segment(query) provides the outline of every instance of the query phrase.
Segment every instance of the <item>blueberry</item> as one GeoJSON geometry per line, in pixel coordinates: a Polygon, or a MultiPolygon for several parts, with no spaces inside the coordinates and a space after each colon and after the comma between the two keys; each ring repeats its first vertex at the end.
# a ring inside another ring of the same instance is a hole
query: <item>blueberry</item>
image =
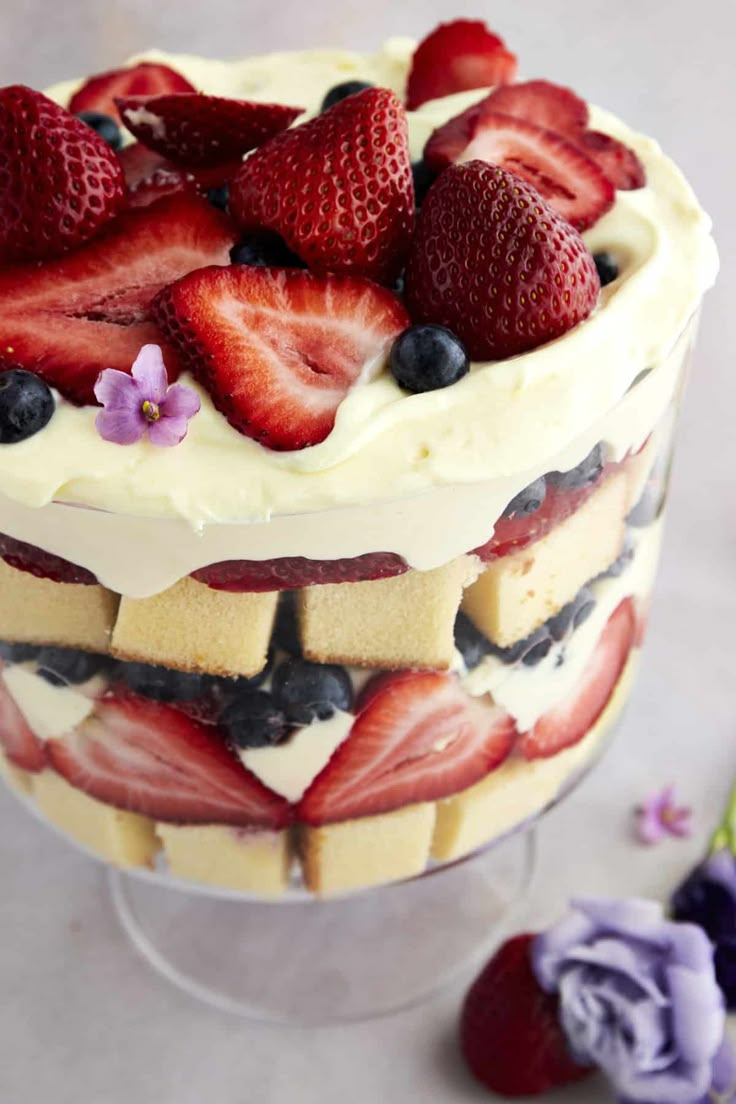
{"type": "Polygon", "coordinates": [[[612,254],[608,252],[601,252],[594,254],[593,258],[599,277],[602,288],[616,280],[619,274],[618,264],[612,254]]]}
{"type": "Polygon", "coordinates": [[[412,173],[414,185],[415,199],[415,206],[418,208],[422,205],[429,189],[434,182],[435,178],[435,174],[431,171],[423,159],[412,164],[412,173]]]}
{"type": "Polygon", "coordinates": [[[238,695],[224,708],[219,721],[225,727],[232,745],[239,748],[267,747],[277,744],[283,740],[288,733],[288,726],[283,712],[277,707],[271,694],[262,690],[250,690],[238,695]]]}
{"type": "Polygon", "coordinates": [[[353,80],[338,84],[328,91],[323,100],[321,107],[321,111],[325,111],[329,109],[350,96],[373,87],[372,83],[357,80],[353,80]]]}
{"type": "Polygon", "coordinates": [[[597,578],[617,578],[623,573],[632,561],[634,554],[634,543],[629,532],[627,532],[624,541],[622,552],[605,571],[600,574],[597,578]]]}
{"type": "Polygon", "coordinates": [[[211,188],[206,193],[207,199],[211,205],[223,211],[227,211],[229,202],[229,197],[230,191],[229,186],[226,182],[225,184],[211,188]]]}
{"type": "Polygon", "coordinates": [[[425,392],[446,387],[455,383],[469,371],[469,359],[463,343],[449,329],[431,324],[419,324],[411,327],[402,332],[392,345],[390,356],[391,371],[401,387],[413,393],[425,392]]]}
{"type": "Polygon", "coordinates": [[[276,647],[295,657],[300,657],[302,653],[301,643],[299,633],[295,591],[285,591],[280,594],[273,634],[273,642],[276,647]]]}
{"type": "Polygon", "coordinates": [[[458,612],[455,622],[454,631],[455,645],[462,655],[467,670],[474,670],[480,663],[493,649],[489,641],[466,614],[458,612]]]}
{"type": "Polygon", "coordinates": [[[274,661],[274,650],[270,647],[264,668],[255,675],[251,677],[238,676],[234,677],[214,676],[203,676],[203,692],[209,692],[216,703],[223,707],[240,695],[256,689],[262,685],[272,672],[274,661]]]}
{"type": "Polygon", "coordinates": [[[582,588],[574,598],[561,609],[558,613],[548,620],[546,624],[553,640],[557,642],[561,641],[569,632],[573,631],[586,620],[595,606],[595,599],[591,590],[587,586],[582,588]]]}
{"type": "Polygon", "coordinates": [[[230,259],[233,264],[285,268],[302,268],[306,267],[301,259],[291,251],[282,238],[276,234],[264,233],[254,234],[247,237],[233,247],[230,252],[230,259]]]}
{"type": "Polygon", "coordinates": [[[342,666],[315,663],[299,658],[293,658],[286,661],[276,669],[272,683],[275,702],[284,712],[288,720],[294,724],[307,725],[316,720],[327,720],[338,710],[349,711],[353,703],[353,686],[347,671],[342,666]]]}
{"type": "Polygon", "coordinates": [[[114,661],[108,656],[71,649],[50,646],[41,648],[37,657],[38,673],[53,685],[77,685],[85,682],[111,667],[114,661]]]}
{"type": "Polygon", "coordinates": [[[540,639],[529,648],[523,655],[521,660],[524,665],[531,667],[535,666],[547,656],[552,646],[552,638],[548,636],[540,639]]]}
{"type": "Polygon", "coordinates": [[[122,674],[127,684],[134,692],[157,701],[170,702],[192,700],[205,694],[211,685],[211,676],[196,672],[180,672],[165,667],[136,663],[122,664],[122,674]]]}
{"type": "Polygon", "coordinates": [[[16,643],[0,642],[0,658],[10,663],[19,663],[34,660],[40,651],[40,647],[36,645],[21,643],[16,643]]]}
{"type": "Polygon", "coordinates": [[[492,654],[508,665],[512,665],[520,661],[524,662],[528,666],[533,666],[547,655],[552,643],[549,630],[546,625],[543,625],[527,637],[505,648],[494,644],[489,645],[492,654]]]}
{"type": "Polygon", "coordinates": [[[93,130],[115,150],[121,149],[123,142],[123,137],[121,129],[112,117],[103,113],[91,110],[78,113],[77,117],[93,130]]]}
{"type": "Polygon", "coordinates": [[[25,440],[40,431],[50,420],[55,410],[55,403],[50,389],[36,374],[20,369],[11,369],[0,373],[0,444],[12,444],[25,440]]]}
{"type": "Polygon", "coordinates": [[[555,471],[548,473],[546,477],[548,482],[563,490],[572,491],[591,485],[597,481],[604,467],[603,445],[599,442],[584,459],[576,467],[565,472],[555,471]]]}
{"type": "Polygon", "coordinates": [[[541,476],[518,493],[509,503],[503,512],[504,518],[512,518],[528,516],[539,510],[545,501],[546,493],[546,482],[545,477],[541,476]]]}

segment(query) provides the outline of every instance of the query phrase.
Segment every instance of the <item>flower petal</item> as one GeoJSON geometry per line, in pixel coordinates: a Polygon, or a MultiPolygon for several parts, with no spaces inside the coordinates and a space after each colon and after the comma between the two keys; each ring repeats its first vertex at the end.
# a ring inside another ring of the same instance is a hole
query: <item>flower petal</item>
{"type": "Polygon", "coordinates": [[[105,369],[100,373],[95,384],[94,393],[98,401],[104,406],[128,409],[132,409],[140,406],[143,400],[139,385],[129,374],[115,369],[105,369]]]}
{"type": "Polygon", "coordinates": [[[175,417],[165,417],[149,425],[148,436],[152,444],[158,447],[172,447],[180,443],[186,435],[188,428],[188,419],[182,415],[175,417]]]}
{"type": "Polygon", "coordinates": [[[118,409],[103,409],[96,416],[95,424],[98,432],[104,440],[121,445],[132,444],[141,439],[145,432],[146,426],[145,420],[139,412],[138,418],[129,411],[118,409]]]}
{"type": "Polygon", "coordinates": [[[168,379],[161,349],[158,345],[148,344],[142,347],[131,369],[132,375],[140,387],[143,399],[157,403],[161,403],[165,397],[168,384],[168,379]]]}
{"type": "Polygon", "coordinates": [[[201,402],[199,395],[191,388],[181,384],[175,384],[169,388],[165,397],[160,404],[159,408],[162,417],[166,418],[182,416],[186,418],[191,418],[200,410],[201,402]]]}
{"type": "Polygon", "coordinates": [[[637,811],[636,835],[639,842],[649,846],[657,845],[665,837],[666,831],[660,815],[660,811],[647,805],[637,811]]]}
{"type": "Polygon", "coordinates": [[[726,1022],[723,998],[712,973],[709,979],[702,973],[678,966],[671,966],[665,971],[672,1000],[672,1022],[673,1034],[678,1054],[688,1063],[710,1062],[716,1053],[723,1038],[726,1022]]]}

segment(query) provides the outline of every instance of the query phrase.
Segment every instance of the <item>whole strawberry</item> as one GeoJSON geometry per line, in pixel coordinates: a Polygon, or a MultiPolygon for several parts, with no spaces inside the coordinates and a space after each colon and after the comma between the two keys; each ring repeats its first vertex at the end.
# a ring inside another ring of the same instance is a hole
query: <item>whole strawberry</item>
{"type": "Polygon", "coordinates": [[[273,137],[247,159],[231,185],[230,211],[245,231],[270,230],[280,235],[313,271],[364,276],[388,284],[400,274],[409,248],[414,220],[414,195],[405,111],[396,96],[386,89],[372,88],[348,97],[314,119],[273,137]]]}
{"type": "Polygon", "coordinates": [[[460,1018],[460,1043],[463,1056],[472,1074],[490,1090],[503,1096],[516,1097],[545,1093],[589,1076],[592,1071],[573,1062],[558,1016],[558,997],[542,990],[533,973],[530,955],[534,935],[518,935],[503,945],[476,979],[466,996],[460,1018]]]}
{"type": "Polygon", "coordinates": [[[0,89],[0,261],[43,260],[60,255],[88,241],[116,215],[123,205],[125,192],[122,169],[112,148],[88,126],[42,94],[21,84],[0,89]]]}
{"type": "Polygon", "coordinates": [[[595,307],[601,286],[593,259],[580,234],[545,202],[533,187],[502,168],[480,160],[449,167],[434,183],[421,209],[406,273],[406,300],[413,322],[427,322],[447,326],[463,341],[470,356],[476,360],[501,359],[525,352],[565,333],[587,317],[595,307]]]}

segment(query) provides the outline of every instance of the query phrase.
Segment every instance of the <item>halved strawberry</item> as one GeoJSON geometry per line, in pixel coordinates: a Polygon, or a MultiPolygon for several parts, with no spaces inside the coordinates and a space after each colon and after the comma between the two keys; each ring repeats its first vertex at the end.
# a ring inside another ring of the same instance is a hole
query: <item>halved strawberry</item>
{"type": "MultiPolygon", "coordinates": [[[[31,773],[41,772],[47,764],[47,758],[43,744],[30,728],[6,686],[4,680],[0,676],[0,746],[9,760],[16,766],[31,773]]],[[[0,662],[0,673],[3,666],[0,662]]]]}
{"type": "Polygon", "coordinates": [[[68,583],[82,585],[92,585],[97,583],[97,577],[91,572],[62,558],[26,542],[15,539],[6,534],[0,533],[0,557],[13,568],[26,572],[39,578],[45,578],[60,583],[68,583]]]}
{"type": "Polygon", "coordinates": [[[248,157],[233,181],[230,194],[230,211],[245,231],[269,230],[278,233],[312,270],[364,276],[382,283],[392,283],[403,267],[414,226],[414,194],[405,110],[395,95],[386,89],[370,88],[346,98],[312,120],[279,134],[248,157]]]}
{"type": "Polygon", "coordinates": [[[201,194],[193,177],[183,169],[167,168],[163,167],[157,169],[146,179],[137,184],[129,190],[127,208],[134,208],[147,207],[165,197],[185,192],[191,194],[201,194]]]}
{"type": "Polygon", "coordinates": [[[151,319],[151,301],[161,288],[194,269],[213,264],[227,264],[235,235],[228,218],[201,198],[183,195],[166,198],[151,208],[123,213],[102,236],[70,256],[42,266],[28,265],[0,269],[0,368],[21,367],[35,372],[75,403],[94,403],[93,387],[100,370],[113,367],[128,373],[143,344],[162,344],[171,379],[177,372],[176,358],[151,319]]]}
{"type": "Polygon", "coordinates": [[[160,154],[148,149],[140,142],[135,142],[123,148],[118,154],[128,190],[128,207],[146,206],[167,195],[182,191],[191,192],[196,191],[203,192],[230,182],[242,163],[240,159],[213,167],[184,167],[177,165],[160,154]]]}
{"type": "Polygon", "coordinates": [[[88,126],[42,94],[22,85],[0,89],[0,262],[40,260],[58,256],[81,245],[96,235],[113,219],[124,204],[123,176],[117,157],[109,145],[88,126]]]}
{"type": "Polygon", "coordinates": [[[480,160],[502,167],[533,186],[542,197],[579,231],[590,227],[613,205],[616,191],[601,169],[573,142],[536,124],[495,111],[490,97],[480,107],[472,108],[433,133],[425,147],[424,159],[433,171],[438,172],[449,164],[480,160]]]}
{"type": "Polygon", "coordinates": [[[483,104],[490,110],[519,118],[563,135],[577,136],[587,128],[589,116],[588,103],[570,89],[546,80],[539,79],[517,84],[504,86],[493,91],[483,104]]]}
{"type": "Polygon", "coordinates": [[[408,571],[408,563],[396,553],[365,553],[356,557],[331,560],[316,560],[303,557],[281,557],[265,561],[243,560],[222,561],[195,571],[193,577],[215,589],[233,592],[251,592],[296,589],[314,585],[373,580],[394,577],[408,571]]]}
{"type": "Polygon", "coordinates": [[[194,92],[195,88],[186,78],[168,66],[158,63],[142,62],[135,65],[105,72],[89,77],[70,99],[69,110],[73,113],[92,111],[100,112],[118,119],[116,97],[194,92]]]}
{"type": "Polygon", "coordinates": [[[490,31],[484,22],[460,19],[446,24],[441,24],[420,43],[414,53],[407,86],[406,101],[409,110],[414,110],[424,102],[463,91],[509,83],[515,79],[517,68],[517,57],[507,50],[502,39],[490,31]]]}
{"type": "Polygon", "coordinates": [[[577,140],[581,148],[596,163],[617,190],[634,190],[645,186],[647,181],[644,166],[635,152],[623,143],[609,135],[598,131],[587,130],[577,140]]]}
{"type": "Polygon", "coordinates": [[[500,765],[510,752],[516,731],[510,717],[497,708],[467,695],[453,674],[405,671],[382,677],[375,691],[363,696],[364,703],[349,736],[308,789],[298,808],[298,817],[308,824],[316,825],[383,813],[417,802],[437,800],[463,790],[500,765]]]}
{"type": "Polygon", "coordinates": [[[245,153],[255,148],[288,127],[304,109],[299,107],[230,99],[198,93],[176,93],[163,95],[117,97],[116,103],[124,124],[147,147],[180,164],[205,166],[218,165],[242,158],[245,153]]]}
{"type": "Polygon", "coordinates": [[[610,618],[576,688],[568,698],[542,716],[529,731],[521,735],[517,746],[521,754],[529,760],[550,757],[582,740],[603,711],[612,694],[624,668],[630,651],[634,645],[637,625],[633,601],[628,597],[622,601],[610,618]]]}
{"type": "Polygon", "coordinates": [[[214,403],[236,429],[273,449],[298,449],[321,442],[333,428],[337,408],[369,364],[382,358],[395,337],[409,324],[401,303],[387,290],[355,277],[319,276],[300,270],[236,266],[199,270],[162,291],[153,308],[160,327],[174,343],[186,364],[209,392],[214,403]]]}
{"type": "Polygon", "coordinates": [[[225,745],[218,731],[189,717],[176,708],[127,693],[109,695],[99,702],[93,715],[71,732],[47,744],[52,765],[69,783],[97,799],[123,809],[173,823],[226,824],[240,827],[283,828],[290,820],[290,806],[245,769],[225,745]]]}

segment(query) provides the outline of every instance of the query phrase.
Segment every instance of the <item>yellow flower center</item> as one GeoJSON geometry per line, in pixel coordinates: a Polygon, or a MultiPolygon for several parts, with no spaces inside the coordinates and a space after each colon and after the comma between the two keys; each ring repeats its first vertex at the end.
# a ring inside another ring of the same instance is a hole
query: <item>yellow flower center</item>
{"type": "Polygon", "coordinates": [[[142,405],[142,412],[147,421],[152,422],[157,422],[160,418],[160,411],[157,404],[148,400],[145,400],[142,405]]]}

